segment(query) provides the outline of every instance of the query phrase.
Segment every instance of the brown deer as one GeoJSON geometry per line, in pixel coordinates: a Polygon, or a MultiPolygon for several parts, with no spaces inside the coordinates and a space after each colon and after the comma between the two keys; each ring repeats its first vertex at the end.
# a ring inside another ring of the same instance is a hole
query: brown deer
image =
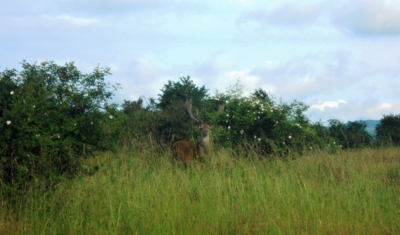
{"type": "Polygon", "coordinates": [[[191,142],[183,140],[176,142],[174,146],[175,156],[176,157],[186,163],[187,162],[194,159],[203,154],[208,154],[210,151],[210,143],[209,134],[211,129],[210,125],[206,124],[198,117],[194,117],[191,110],[192,106],[191,104],[192,100],[190,100],[185,102],[185,108],[188,112],[191,119],[200,125],[199,127],[201,135],[201,140],[198,142],[191,142]]]}

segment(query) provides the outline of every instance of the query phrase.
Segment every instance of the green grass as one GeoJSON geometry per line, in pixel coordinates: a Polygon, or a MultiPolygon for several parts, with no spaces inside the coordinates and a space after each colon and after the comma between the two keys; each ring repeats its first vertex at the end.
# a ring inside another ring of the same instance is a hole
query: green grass
{"type": "Polygon", "coordinates": [[[148,150],[143,146],[136,146],[133,151],[123,151],[117,156],[101,155],[89,161],[100,166],[100,170],[92,176],[86,176],[64,181],[53,191],[45,193],[30,190],[13,209],[5,200],[0,198],[0,234],[400,234],[400,149],[365,150],[344,152],[334,155],[315,153],[293,159],[261,158],[250,150],[235,152],[229,149],[222,149],[214,153],[211,159],[201,159],[190,164],[186,168],[181,164],[170,161],[169,153],[161,154],[152,148],[148,150]]]}

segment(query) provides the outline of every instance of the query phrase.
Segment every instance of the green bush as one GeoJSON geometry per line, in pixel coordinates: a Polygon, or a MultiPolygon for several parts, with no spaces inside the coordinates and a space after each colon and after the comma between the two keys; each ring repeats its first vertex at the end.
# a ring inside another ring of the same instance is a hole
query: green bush
{"type": "Polygon", "coordinates": [[[330,136],[335,140],[336,144],[345,149],[351,148],[351,149],[367,147],[368,146],[372,146],[372,137],[366,130],[366,126],[365,122],[361,121],[350,121],[346,124],[336,119],[328,119],[329,127],[328,126],[330,136]]]}
{"type": "Polygon", "coordinates": [[[89,156],[96,151],[110,149],[118,138],[116,129],[118,126],[116,106],[107,104],[114,92],[108,90],[112,87],[104,81],[104,77],[110,74],[109,69],[97,67],[90,74],[82,74],[72,62],[60,67],[52,62],[46,62],[30,64],[24,61],[22,65],[22,71],[7,69],[0,73],[0,104],[2,108],[0,115],[0,183],[21,185],[33,179],[47,185],[49,181],[62,175],[73,176],[81,167],[81,158],[89,156]]]}
{"type": "Polygon", "coordinates": [[[400,145],[400,115],[397,115],[392,114],[388,115],[384,115],[380,122],[376,127],[376,130],[378,143],[385,145],[389,145],[398,146],[400,145]]]}
{"type": "Polygon", "coordinates": [[[304,114],[308,107],[303,103],[295,101],[289,104],[284,103],[280,104],[275,104],[273,100],[262,90],[258,90],[249,97],[241,97],[229,98],[229,96],[223,96],[219,95],[213,98],[218,101],[222,100],[225,104],[224,112],[217,117],[217,124],[220,129],[217,137],[219,142],[226,146],[233,146],[243,143],[250,144],[257,147],[260,150],[267,153],[275,153],[279,155],[287,155],[292,151],[301,152],[312,146],[310,144],[314,138],[314,134],[311,124],[304,114]]]}

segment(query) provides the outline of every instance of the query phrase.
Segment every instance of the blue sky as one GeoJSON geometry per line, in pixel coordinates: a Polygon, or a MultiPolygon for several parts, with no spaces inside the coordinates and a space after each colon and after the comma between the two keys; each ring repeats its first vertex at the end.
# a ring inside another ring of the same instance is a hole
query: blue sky
{"type": "Polygon", "coordinates": [[[169,80],[175,81],[186,75],[190,75],[198,86],[205,86],[213,95],[216,90],[223,92],[240,78],[246,95],[258,88],[262,88],[278,99],[287,102],[298,100],[310,105],[307,115],[314,121],[336,118],[343,121],[364,119],[380,119],[383,114],[400,114],[400,0],[309,1],[221,0],[182,1],[162,0],[42,0],[33,1],[15,0],[3,2],[0,11],[0,70],[7,68],[21,69],[20,63],[23,59],[31,63],[43,61],[54,61],[59,64],[72,61],[84,72],[89,72],[98,65],[111,68],[112,75],[107,78],[111,83],[120,83],[123,88],[116,93],[115,101],[121,104],[123,100],[135,100],[141,96],[156,98],[164,84],[169,80]]]}

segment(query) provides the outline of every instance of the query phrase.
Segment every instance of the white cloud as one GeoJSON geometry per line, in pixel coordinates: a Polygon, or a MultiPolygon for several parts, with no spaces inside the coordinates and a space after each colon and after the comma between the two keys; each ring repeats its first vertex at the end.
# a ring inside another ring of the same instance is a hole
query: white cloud
{"type": "Polygon", "coordinates": [[[63,15],[58,15],[54,16],[46,15],[43,16],[43,21],[49,22],[53,22],[54,24],[53,28],[54,27],[59,27],[57,26],[56,25],[58,20],[59,23],[64,23],[71,26],[72,27],[85,27],[90,26],[99,22],[99,20],[95,18],[94,18],[74,17],[74,16],[62,14],[63,15]]]}
{"type": "Polygon", "coordinates": [[[400,108],[395,108],[394,105],[387,102],[382,102],[373,106],[371,106],[366,109],[366,113],[369,115],[373,115],[377,113],[381,113],[382,114],[387,113],[391,111],[400,111],[400,108]]]}
{"type": "Polygon", "coordinates": [[[264,66],[255,67],[249,74],[255,76],[260,77],[263,85],[268,84],[273,85],[277,88],[274,91],[276,96],[285,98],[291,100],[295,99],[302,100],[309,99],[313,97],[317,97],[322,94],[327,95],[335,93],[339,89],[343,89],[343,84],[347,82],[347,85],[354,83],[355,81],[349,79],[349,55],[344,52],[339,51],[335,52],[327,52],[307,55],[300,57],[296,57],[284,62],[269,62],[264,66]]]}
{"type": "Polygon", "coordinates": [[[320,10],[317,5],[311,4],[286,3],[278,6],[273,9],[260,9],[243,12],[237,21],[237,22],[241,23],[245,23],[248,21],[255,21],[260,23],[264,27],[268,27],[272,25],[279,26],[287,26],[292,27],[306,25],[315,22],[320,14],[320,10]]]}
{"type": "Polygon", "coordinates": [[[324,101],[326,102],[320,101],[316,104],[311,105],[310,108],[311,109],[315,109],[323,111],[327,108],[334,108],[339,109],[343,105],[348,103],[344,100],[340,100],[338,101],[324,101]]]}
{"type": "Polygon", "coordinates": [[[358,35],[400,35],[400,6],[399,2],[393,1],[385,1],[363,0],[357,0],[355,1],[350,1],[342,5],[333,11],[332,12],[333,21],[345,31],[358,35]]]}

